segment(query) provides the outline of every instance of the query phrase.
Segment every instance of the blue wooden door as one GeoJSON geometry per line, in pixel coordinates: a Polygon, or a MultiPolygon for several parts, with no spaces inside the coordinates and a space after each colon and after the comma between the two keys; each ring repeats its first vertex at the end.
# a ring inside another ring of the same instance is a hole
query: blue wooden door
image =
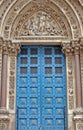
{"type": "Polygon", "coordinates": [[[17,121],[16,130],[63,130],[67,130],[67,121],[66,102],[66,85],[65,58],[61,51],[61,48],[58,46],[22,46],[20,54],[18,55],[17,64],[17,87],[16,91],[17,97],[17,116],[16,114],[17,121]]]}

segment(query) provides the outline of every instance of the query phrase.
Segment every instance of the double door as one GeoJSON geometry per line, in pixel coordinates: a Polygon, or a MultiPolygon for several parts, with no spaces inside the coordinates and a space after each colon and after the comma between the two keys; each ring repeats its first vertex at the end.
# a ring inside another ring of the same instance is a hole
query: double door
{"type": "Polygon", "coordinates": [[[67,121],[66,102],[66,85],[65,58],[61,51],[61,47],[59,46],[23,46],[22,45],[20,54],[18,55],[17,64],[17,84],[16,93],[17,97],[16,101],[17,116],[16,114],[17,121],[16,126],[16,130],[67,130],[67,121]]]}

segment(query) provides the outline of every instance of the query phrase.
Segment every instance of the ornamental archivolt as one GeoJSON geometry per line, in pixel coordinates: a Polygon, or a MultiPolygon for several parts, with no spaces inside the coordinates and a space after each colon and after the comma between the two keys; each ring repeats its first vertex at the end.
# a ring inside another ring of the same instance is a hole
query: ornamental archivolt
{"type": "Polygon", "coordinates": [[[31,7],[25,12],[26,13],[21,14],[21,17],[17,17],[14,24],[11,29],[11,33],[10,36],[15,39],[19,37],[20,38],[22,36],[64,36],[68,38],[72,37],[71,36],[71,31],[67,21],[66,20],[63,15],[62,13],[63,19],[62,19],[60,15],[62,14],[56,12],[60,12],[59,11],[57,8],[56,11],[48,6],[49,5],[44,5],[42,8],[42,5],[39,9],[36,5],[31,7]],[[27,26],[28,23],[28,27],[24,27],[27,26]],[[39,27],[42,26],[42,28],[39,27]],[[22,29],[23,27],[23,31],[22,29]]]}
{"type": "MultiPolygon", "coordinates": [[[[54,7],[56,12],[56,7],[60,8],[59,9],[59,12],[57,10],[57,14],[58,13],[62,11],[63,9],[63,12],[64,18],[62,17],[62,14],[61,17],[62,18],[64,19],[65,18],[66,18],[65,23],[66,24],[67,22],[66,23],[66,19],[68,21],[70,25],[67,25],[65,26],[68,27],[67,31],[70,31],[69,28],[69,26],[72,28],[71,33],[73,33],[72,37],[73,35],[75,38],[79,36],[80,32],[79,24],[77,19],[71,8],[66,1],[59,0],[57,1],[58,0],[52,1],[46,0],[46,4],[42,5],[42,7],[45,5],[49,5],[49,7],[53,9],[54,7]],[[71,21],[73,20],[74,22],[71,21]]],[[[18,0],[13,6],[10,11],[10,12],[6,17],[6,21],[4,21],[4,28],[2,28],[2,33],[3,33],[5,38],[11,37],[10,36],[10,29],[12,33],[13,29],[12,31],[11,29],[15,20],[16,16],[19,17],[19,15],[21,16],[19,13],[20,11],[24,9],[24,10],[26,9],[22,7],[25,6],[26,8],[26,5],[28,10],[29,6],[31,6],[30,3],[33,4],[34,2],[33,0],[28,1],[26,0],[22,0],[20,1],[18,0]]],[[[35,2],[35,5],[36,5],[37,2],[35,2]]],[[[40,4],[39,7],[40,9],[40,4]]],[[[39,0],[35,0],[37,1],[39,0]]],[[[69,33],[70,35],[70,32],[69,33]]]]}
{"type": "Polygon", "coordinates": [[[56,35],[54,36],[65,36],[64,32],[63,31],[59,25],[58,26],[58,22],[57,24],[52,17],[46,13],[42,11],[40,11],[38,12],[27,21],[26,21],[22,27],[22,30],[21,28],[19,36],[32,36],[36,35],[37,36],[42,36],[40,35],[44,36],[42,35],[46,36],[50,36],[48,35],[52,36],[56,35]]]}

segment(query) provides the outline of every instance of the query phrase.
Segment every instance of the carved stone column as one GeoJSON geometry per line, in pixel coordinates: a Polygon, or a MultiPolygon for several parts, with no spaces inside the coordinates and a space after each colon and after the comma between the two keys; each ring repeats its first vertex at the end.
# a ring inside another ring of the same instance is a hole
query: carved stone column
{"type": "Polygon", "coordinates": [[[81,71],[80,56],[80,52],[81,46],[79,40],[74,40],[76,41],[72,41],[72,47],[74,48],[75,62],[75,78],[76,92],[76,108],[74,110],[73,114],[74,114],[73,118],[74,122],[75,130],[83,130],[83,113],[82,98],[82,91],[81,76],[81,71]]]}
{"type": "Polygon", "coordinates": [[[75,59],[75,74],[76,80],[75,78],[76,84],[76,107],[80,108],[81,106],[82,108],[82,92],[81,79],[81,71],[80,58],[80,43],[77,39],[76,41],[72,41],[72,45],[74,49],[75,59]]]}
{"type": "Polygon", "coordinates": [[[9,113],[7,109],[7,78],[8,74],[7,76],[8,66],[7,67],[8,63],[8,59],[9,45],[10,41],[4,41],[3,39],[2,48],[2,65],[1,80],[1,100],[0,115],[0,130],[9,130],[9,124],[10,120],[9,113]]]}
{"type": "Polygon", "coordinates": [[[74,130],[73,122],[72,118],[73,120],[73,110],[75,107],[75,97],[74,99],[75,95],[74,87],[75,89],[74,81],[75,77],[74,76],[74,58],[73,49],[70,42],[66,42],[68,43],[63,43],[62,46],[63,53],[65,54],[66,58],[66,69],[67,83],[67,101],[68,115],[68,130],[74,130]]]}
{"type": "Polygon", "coordinates": [[[1,106],[1,76],[2,64],[2,49],[3,39],[4,38],[0,37],[0,108],[1,106]]]}
{"type": "Polygon", "coordinates": [[[8,59],[8,45],[9,41],[4,41],[2,48],[2,76],[1,80],[2,78],[1,85],[1,108],[6,108],[7,102],[7,71],[8,67],[7,69],[8,59]]]}
{"type": "Polygon", "coordinates": [[[82,88],[82,108],[83,106],[83,37],[81,38],[80,39],[80,57],[81,69],[81,76],[82,88]]]}

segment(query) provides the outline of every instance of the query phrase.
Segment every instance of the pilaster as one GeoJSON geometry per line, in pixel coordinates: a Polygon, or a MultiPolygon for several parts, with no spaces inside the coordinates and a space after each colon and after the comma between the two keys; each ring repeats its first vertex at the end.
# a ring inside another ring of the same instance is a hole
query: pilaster
{"type": "Polygon", "coordinates": [[[75,69],[74,71],[75,66],[74,68],[75,63],[73,62],[75,62],[74,59],[74,55],[72,46],[71,42],[66,42],[68,43],[63,43],[62,46],[63,53],[65,54],[66,58],[66,70],[67,84],[67,101],[68,115],[68,130],[74,130],[73,122],[72,118],[73,120],[73,110],[75,107],[76,106],[75,101],[75,90],[74,92],[75,88],[75,78],[74,73],[75,69]]]}
{"type": "Polygon", "coordinates": [[[18,43],[12,43],[8,46],[10,47],[9,52],[9,62],[8,73],[9,71],[8,78],[9,76],[8,83],[8,110],[9,108],[11,118],[10,123],[10,130],[15,130],[15,126],[16,112],[16,103],[15,105],[16,101],[16,64],[17,56],[20,51],[20,44],[18,43]]]}
{"type": "Polygon", "coordinates": [[[15,100],[16,94],[15,96],[16,92],[15,94],[16,88],[15,90],[16,84],[16,62],[17,56],[20,51],[20,44],[18,43],[14,44],[16,43],[13,43],[8,46],[10,46],[9,53],[9,68],[8,66],[9,70],[9,83],[8,81],[9,85],[8,83],[9,89],[9,94],[8,92],[9,97],[9,101],[8,105],[9,103],[8,107],[10,110],[14,110],[15,112],[15,100]]]}

